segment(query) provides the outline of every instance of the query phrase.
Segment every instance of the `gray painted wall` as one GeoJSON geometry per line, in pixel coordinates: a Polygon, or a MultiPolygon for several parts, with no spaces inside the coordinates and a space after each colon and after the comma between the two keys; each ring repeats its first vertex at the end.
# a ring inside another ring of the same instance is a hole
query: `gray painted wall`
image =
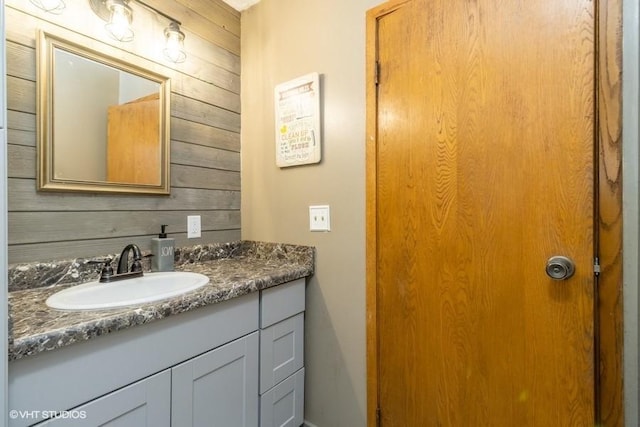
{"type": "Polygon", "coordinates": [[[242,14],[242,237],[246,239],[289,242],[315,246],[317,250],[315,274],[307,284],[307,309],[305,313],[305,419],[319,427],[361,427],[366,423],[365,250],[365,12],[383,0],[263,0],[242,14]],[[323,127],[323,158],[321,164],[279,169],[275,162],[274,86],[314,71],[321,74],[323,127]],[[309,205],[328,204],[331,208],[331,232],[309,232],[309,205]]]}
{"type": "Polygon", "coordinates": [[[623,184],[624,268],[623,272],[624,280],[624,375],[625,426],[640,426],[639,399],[639,359],[638,355],[639,343],[639,301],[638,286],[640,275],[639,243],[640,239],[639,178],[640,160],[639,153],[640,129],[638,125],[640,114],[639,82],[640,78],[640,22],[639,18],[640,10],[638,0],[623,0],[623,184]]]}

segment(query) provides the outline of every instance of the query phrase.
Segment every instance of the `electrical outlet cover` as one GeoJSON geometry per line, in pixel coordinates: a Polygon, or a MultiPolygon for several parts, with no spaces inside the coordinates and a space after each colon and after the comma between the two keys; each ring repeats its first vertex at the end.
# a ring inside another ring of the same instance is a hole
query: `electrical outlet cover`
{"type": "Polygon", "coordinates": [[[201,219],[200,215],[194,215],[192,216],[187,216],[187,228],[188,238],[201,238],[201,219]]]}

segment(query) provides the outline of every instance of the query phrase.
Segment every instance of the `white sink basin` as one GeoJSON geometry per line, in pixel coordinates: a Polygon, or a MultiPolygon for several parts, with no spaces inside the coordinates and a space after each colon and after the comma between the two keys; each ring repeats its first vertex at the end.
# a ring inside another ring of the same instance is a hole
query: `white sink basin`
{"type": "Polygon", "coordinates": [[[89,282],[62,290],[52,295],[45,301],[50,308],[69,310],[88,310],[105,309],[135,305],[156,301],[176,296],[199,288],[209,283],[209,278],[203,274],[188,272],[158,272],[154,273],[145,273],[143,277],[139,277],[107,283],[101,283],[97,281],[89,282]]]}

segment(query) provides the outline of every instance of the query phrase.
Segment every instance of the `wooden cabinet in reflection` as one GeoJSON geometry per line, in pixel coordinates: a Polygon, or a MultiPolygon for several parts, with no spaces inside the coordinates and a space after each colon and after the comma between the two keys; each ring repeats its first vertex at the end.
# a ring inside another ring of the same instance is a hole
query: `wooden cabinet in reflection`
{"type": "Polygon", "coordinates": [[[150,185],[159,185],[161,180],[161,151],[159,133],[160,121],[160,109],[158,92],[124,104],[108,107],[107,159],[107,181],[120,183],[150,185]]]}

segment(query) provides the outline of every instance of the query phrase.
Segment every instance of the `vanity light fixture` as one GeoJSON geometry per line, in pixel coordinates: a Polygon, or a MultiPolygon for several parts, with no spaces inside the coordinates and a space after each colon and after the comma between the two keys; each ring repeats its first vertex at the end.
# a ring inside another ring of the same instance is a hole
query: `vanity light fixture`
{"type": "Polygon", "coordinates": [[[63,0],[30,0],[32,4],[33,4],[44,11],[55,14],[60,14],[66,6],[63,0]]]}
{"type": "MultiPolygon", "coordinates": [[[[133,40],[134,33],[131,27],[133,16],[132,10],[128,4],[130,0],[89,0],[90,5],[95,14],[108,23],[105,27],[112,37],[117,40],[124,42],[133,40]]],[[[165,47],[163,51],[165,57],[169,60],[175,63],[180,63],[186,61],[186,53],[184,47],[184,41],[185,35],[180,28],[181,22],[140,0],[135,0],[136,3],[157,14],[165,18],[169,21],[169,25],[164,29],[165,47]]],[[[33,1],[55,1],[53,0],[30,0],[33,1]]]]}
{"type": "Polygon", "coordinates": [[[179,23],[176,21],[172,21],[164,31],[166,42],[165,48],[163,52],[166,58],[175,63],[180,63],[186,61],[186,53],[184,49],[184,34],[180,29],[179,23]]]}

